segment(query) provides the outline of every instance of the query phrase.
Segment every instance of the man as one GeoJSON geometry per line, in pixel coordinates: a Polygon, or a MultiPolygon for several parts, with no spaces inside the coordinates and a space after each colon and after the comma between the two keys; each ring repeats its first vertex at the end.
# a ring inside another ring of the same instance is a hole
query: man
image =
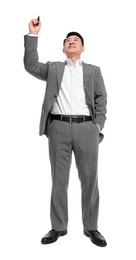
{"type": "Polygon", "coordinates": [[[49,152],[51,165],[52,179],[51,210],[51,218],[52,230],[47,233],[41,240],[41,244],[47,244],[55,242],[59,237],[67,234],[68,217],[67,194],[70,167],[72,152],[74,152],[79,178],[81,182],[82,198],[82,215],[84,234],[91,239],[94,244],[103,247],[107,245],[106,240],[97,229],[99,202],[98,179],[97,169],[98,153],[98,147],[100,142],[103,138],[101,131],[104,126],[106,118],[106,92],[101,72],[99,67],[89,64],[84,63],[81,59],[81,55],[84,50],[84,39],[78,32],[70,32],[66,37],[63,43],[63,51],[67,58],[65,62],[48,62],[44,64],[39,62],[37,50],[38,36],[41,26],[41,22],[36,19],[32,19],[29,24],[29,34],[25,36],[25,50],[24,61],[25,69],[31,74],[39,79],[47,81],[46,90],[42,108],[40,127],[40,135],[44,134],[48,137],[49,143],[49,152]]]}

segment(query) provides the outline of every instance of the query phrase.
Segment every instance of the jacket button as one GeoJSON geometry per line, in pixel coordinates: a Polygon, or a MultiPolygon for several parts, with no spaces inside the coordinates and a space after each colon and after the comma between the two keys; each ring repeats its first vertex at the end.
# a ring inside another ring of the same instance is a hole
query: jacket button
{"type": "Polygon", "coordinates": [[[55,94],[54,97],[57,97],[57,94],[55,94]]]}

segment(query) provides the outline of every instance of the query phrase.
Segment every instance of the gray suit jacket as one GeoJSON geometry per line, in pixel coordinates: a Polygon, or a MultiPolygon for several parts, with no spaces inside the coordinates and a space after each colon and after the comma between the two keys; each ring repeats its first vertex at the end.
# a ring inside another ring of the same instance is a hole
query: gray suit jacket
{"type": "MultiPolygon", "coordinates": [[[[40,129],[39,134],[48,136],[48,131],[50,123],[50,111],[56,98],[57,98],[61,84],[62,79],[65,66],[66,62],[49,62],[45,63],[38,62],[38,54],[37,49],[38,41],[38,37],[31,37],[26,34],[24,38],[25,44],[24,65],[26,70],[32,75],[38,78],[47,82],[45,94],[43,102],[42,109],[40,124],[40,129]]],[[[107,96],[106,91],[100,69],[99,67],[89,64],[83,63],[83,80],[85,92],[86,102],[88,106],[94,123],[101,125],[103,128],[106,118],[106,112],[107,96]]],[[[100,142],[103,138],[103,135],[100,133],[100,142]]]]}

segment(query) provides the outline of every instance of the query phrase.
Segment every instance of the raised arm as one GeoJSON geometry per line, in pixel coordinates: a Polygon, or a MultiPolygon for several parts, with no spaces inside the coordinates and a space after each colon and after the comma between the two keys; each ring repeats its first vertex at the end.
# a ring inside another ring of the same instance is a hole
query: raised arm
{"type": "Polygon", "coordinates": [[[38,34],[40,30],[41,26],[41,21],[39,21],[36,19],[32,19],[29,24],[29,34],[24,36],[24,45],[25,49],[24,56],[24,65],[27,72],[39,79],[47,81],[48,69],[48,62],[44,64],[44,63],[39,62],[38,51],[37,52],[38,42],[38,34]]]}

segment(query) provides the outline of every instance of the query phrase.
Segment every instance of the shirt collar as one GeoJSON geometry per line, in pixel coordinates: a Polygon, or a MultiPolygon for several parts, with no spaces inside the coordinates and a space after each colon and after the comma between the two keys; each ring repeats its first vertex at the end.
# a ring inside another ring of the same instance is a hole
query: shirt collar
{"type": "Polygon", "coordinates": [[[74,64],[71,59],[67,59],[66,62],[67,65],[72,65],[76,67],[78,67],[82,65],[82,63],[81,59],[77,60],[78,61],[74,64]]]}

